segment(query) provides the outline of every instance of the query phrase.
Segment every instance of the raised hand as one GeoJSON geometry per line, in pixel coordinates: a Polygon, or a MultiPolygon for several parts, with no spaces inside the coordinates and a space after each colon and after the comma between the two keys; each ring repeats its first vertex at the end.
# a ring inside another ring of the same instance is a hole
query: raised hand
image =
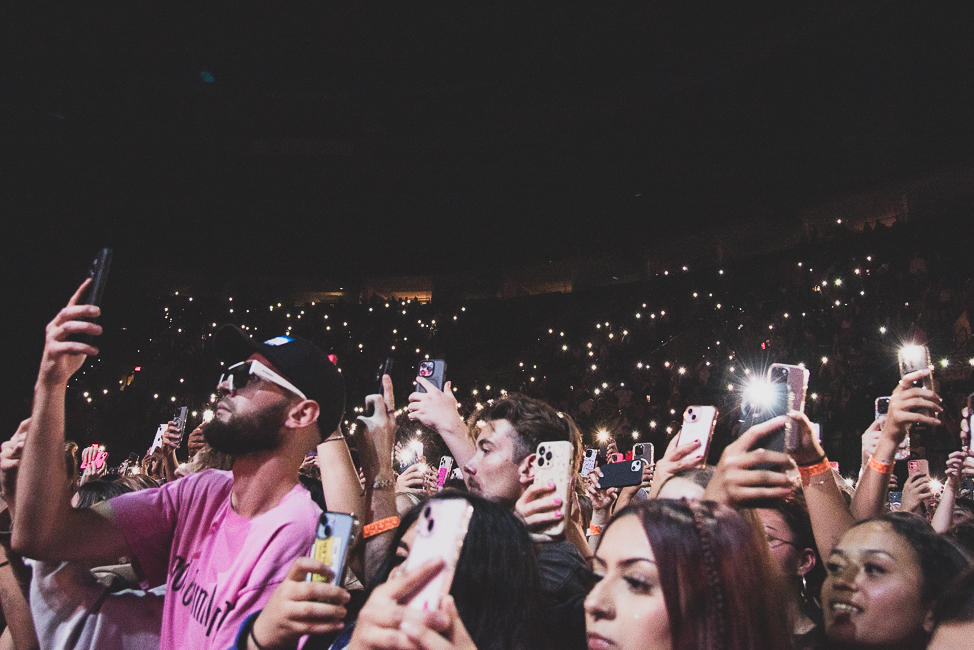
{"type": "Polygon", "coordinates": [[[443,390],[440,390],[425,378],[417,376],[417,381],[426,391],[425,393],[415,392],[409,395],[408,414],[409,419],[421,422],[425,426],[432,428],[441,434],[445,431],[452,431],[460,420],[458,412],[458,403],[454,395],[449,381],[445,382],[443,390]]]}
{"type": "Polygon", "coordinates": [[[758,501],[788,496],[793,488],[792,482],[784,473],[795,466],[791,457],[787,454],[761,448],[754,449],[758,442],[784,426],[787,416],[780,416],[749,429],[734,442],[727,446],[722,455],[704,495],[704,500],[712,500],[734,508],[758,501]]]}
{"type": "Polygon", "coordinates": [[[670,441],[664,454],[655,464],[654,469],[652,497],[658,492],[660,487],[673,475],[683,470],[702,465],[704,460],[690,455],[699,448],[701,444],[699,440],[694,440],[683,445],[679,445],[680,434],[678,432],[670,441]]]}
{"type": "Polygon", "coordinates": [[[50,387],[66,387],[68,381],[82,366],[87,356],[98,354],[98,349],[87,343],[67,340],[69,336],[76,334],[101,335],[102,327],[95,323],[79,319],[99,317],[101,309],[96,306],[78,304],[92,280],[86,279],[79,287],[67,304],[46,327],[45,342],[37,383],[50,387]]]}
{"type": "Polygon", "coordinates": [[[942,400],[936,392],[920,387],[914,387],[913,382],[932,373],[929,367],[906,375],[898,383],[891,396],[888,413],[882,427],[882,436],[898,444],[903,442],[911,425],[920,424],[935,426],[941,424],[939,419],[925,413],[938,414],[943,411],[941,404],[942,400]]]}

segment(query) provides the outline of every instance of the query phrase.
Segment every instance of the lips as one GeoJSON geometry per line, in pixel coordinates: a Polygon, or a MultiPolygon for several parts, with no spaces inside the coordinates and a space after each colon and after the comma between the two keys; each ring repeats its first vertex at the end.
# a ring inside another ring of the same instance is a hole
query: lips
{"type": "Polygon", "coordinates": [[[830,606],[831,611],[835,616],[847,615],[851,616],[862,612],[862,608],[853,604],[845,602],[833,602],[830,606]]]}
{"type": "Polygon", "coordinates": [[[615,645],[612,641],[594,632],[589,632],[587,635],[587,641],[589,650],[604,650],[615,645]]]}

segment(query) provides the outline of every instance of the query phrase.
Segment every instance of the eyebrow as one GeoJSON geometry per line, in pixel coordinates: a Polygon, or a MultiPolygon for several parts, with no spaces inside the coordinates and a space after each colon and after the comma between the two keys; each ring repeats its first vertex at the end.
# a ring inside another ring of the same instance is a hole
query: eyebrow
{"type": "MultiPolygon", "coordinates": [[[[887,551],[879,549],[865,549],[859,555],[883,555],[888,557],[891,559],[896,560],[895,556],[887,551]]],[[[830,556],[834,555],[838,555],[844,558],[848,555],[843,551],[838,549],[834,549],[830,554],[830,556]]]]}
{"type": "MultiPolygon", "coordinates": [[[[657,563],[654,559],[639,557],[632,558],[629,558],[619,561],[618,564],[624,566],[629,566],[639,562],[647,562],[656,565],[657,563]]],[[[605,561],[596,555],[597,556],[593,556],[593,560],[603,566],[608,565],[605,561]]]]}

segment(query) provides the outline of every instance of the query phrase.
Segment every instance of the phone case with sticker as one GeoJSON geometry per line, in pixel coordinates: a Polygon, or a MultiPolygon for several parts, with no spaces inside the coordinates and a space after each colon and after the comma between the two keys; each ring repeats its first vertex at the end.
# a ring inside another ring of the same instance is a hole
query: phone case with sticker
{"type": "Polygon", "coordinates": [[[538,484],[554,483],[555,487],[554,496],[562,500],[562,518],[539,533],[553,536],[560,536],[564,534],[564,520],[567,514],[568,494],[571,481],[573,447],[571,442],[565,441],[540,442],[536,452],[534,482],[538,484]]]}

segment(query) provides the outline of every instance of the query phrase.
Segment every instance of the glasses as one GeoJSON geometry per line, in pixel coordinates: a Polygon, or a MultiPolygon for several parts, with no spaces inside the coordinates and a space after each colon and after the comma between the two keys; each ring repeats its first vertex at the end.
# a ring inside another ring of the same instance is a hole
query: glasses
{"type": "Polygon", "coordinates": [[[226,383],[229,391],[238,391],[243,389],[252,378],[262,379],[273,383],[294,393],[303,399],[307,399],[306,395],[295,386],[280,375],[258,361],[254,360],[240,362],[229,367],[225,373],[221,374],[218,384],[220,386],[226,383]]]}

